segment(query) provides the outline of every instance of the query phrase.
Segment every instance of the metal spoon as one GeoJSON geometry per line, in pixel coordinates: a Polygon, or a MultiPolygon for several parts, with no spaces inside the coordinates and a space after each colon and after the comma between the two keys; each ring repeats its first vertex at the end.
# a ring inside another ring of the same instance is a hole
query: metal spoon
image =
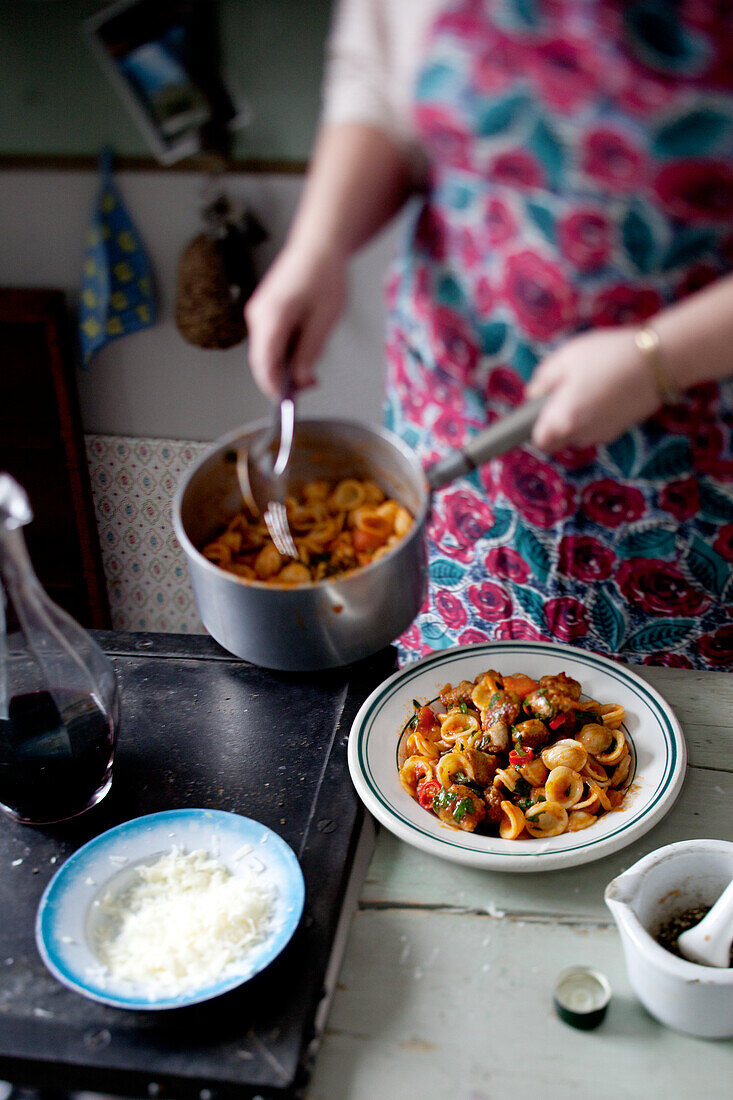
{"type": "Polygon", "coordinates": [[[726,968],[730,967],[730,953],[733,940],[733,882],[731,882],[703,919],[697,925],[681,934],[677,941],[679,949],[685,958],[692,962],[707,966],[726,968]]]}

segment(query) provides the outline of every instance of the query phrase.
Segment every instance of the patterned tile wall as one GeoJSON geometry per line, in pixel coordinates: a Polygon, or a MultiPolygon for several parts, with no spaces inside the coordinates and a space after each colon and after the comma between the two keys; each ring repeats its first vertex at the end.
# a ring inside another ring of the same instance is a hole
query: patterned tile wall
{"type": "Polygon", "coordinates": [[[171,503],[181,476],[208,447],[208,443],[152,438],[137,438],[103,435],[86,435],[86,448],[104,569],[109,597],[113,630],[203,633],[183,554],[172,527],[171,503]]]}

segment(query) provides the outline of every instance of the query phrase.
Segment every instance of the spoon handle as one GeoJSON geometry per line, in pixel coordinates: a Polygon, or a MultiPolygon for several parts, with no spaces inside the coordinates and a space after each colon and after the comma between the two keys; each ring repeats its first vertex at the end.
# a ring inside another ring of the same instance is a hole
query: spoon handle
{"type": "Polygon", "coordinates": [[[294,353],[301,335],[300,329],[296,329],[291,336],[286,351],[282,373],[282,382],[279,402],[274,415],[275,419],[273,437],[279,440],[278,449],[273,468],[273,475],[278,478],[283,474],[289,460],[293,442],[295,423],[295,402],[297,390],[293,380],[291,365],[294,353]]]}
{"type": "Polygon", "coordinates": [[[287,465],[292,447],[295,423],[295,406],[294,391],[291,396],[283,395],[280,401],[277,415],[278,421],[277,433],[279,437],[279,446],[272,473],[277,477],[281,476],[287,465]]]}
{"type": "Polygon", "coordinates": [[[528,401],[506,416],[495,422],[472,438],[462,450],[453,451],[430,467],[425,473],[432,489],[437,490],[457,478],[468,473],[491,458],[501,455],[528,441],[545,397],[540,397],[528,401]]]}

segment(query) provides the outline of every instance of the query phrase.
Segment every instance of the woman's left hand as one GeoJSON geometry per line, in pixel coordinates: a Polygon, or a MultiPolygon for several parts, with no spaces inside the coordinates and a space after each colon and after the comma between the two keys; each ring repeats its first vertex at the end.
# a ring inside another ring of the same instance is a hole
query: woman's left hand
{"type": "Polygon", "coordinates": [[[526,397],[547,396],[532,433],[533,443],[550,454],[570,447],[584,447],[611,442],[655,412],[661,404],[653,374],[634,342],[634,329],[627,327],[591,331],[571,338],[539,364],[526,390],[526,397]]]}

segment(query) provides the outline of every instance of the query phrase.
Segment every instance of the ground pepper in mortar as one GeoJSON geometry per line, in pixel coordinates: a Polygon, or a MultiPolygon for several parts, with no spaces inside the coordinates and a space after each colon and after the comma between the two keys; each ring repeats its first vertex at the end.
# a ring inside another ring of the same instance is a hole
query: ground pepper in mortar
{"type": "MultiPolygon", "coordinates": [[[[684,958],[678,946],[678,939],[686,931],[700,923],[710,910],[712,906],[700,905],[685,910],[671,918],[658,932],[655,938],[662,947],[680,958],[684,958]]],[[[732,947],[729,962],[729,966],[733,967],[733,949],[732,947]]]]}

